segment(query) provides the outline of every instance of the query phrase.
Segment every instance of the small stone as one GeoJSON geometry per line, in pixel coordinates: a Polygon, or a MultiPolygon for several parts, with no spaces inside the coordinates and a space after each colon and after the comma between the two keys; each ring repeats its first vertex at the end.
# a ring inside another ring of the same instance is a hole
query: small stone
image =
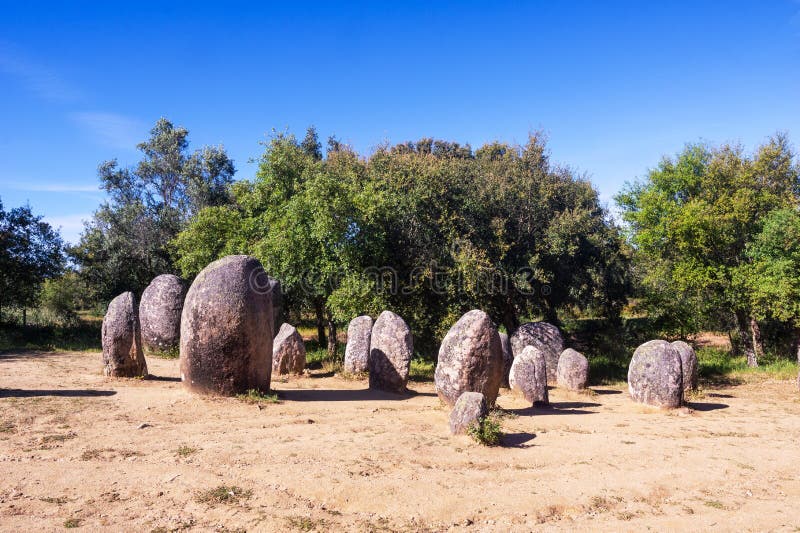
{"type": "Polygon", "coordinates": [[[464,434],[470,426],[478,422],[488,415],[488,408],[487,403],[483,394],[478,392],[463,392],[456,401],[449,418],[449,425],[451,433],[455,435],[464,434]]]}
{"type": "Polygon", "coordinates": [[[512,391],[520,394],[527,400],[533,404],[549,404],[545,355],[541,349],[533,346],[526,346],[519,355],[515,358],[511,368],[509,380],[512,391]]]}
{"type": "Polygon", "coordinates": [[[576,391],[585,389],[588,378],[589,364],[587,359],[581,354],[573,349],[569,348],[564,350],[559,358],[557,369],[557,386],[570,390],[576,391]]]}
{"type": "Polygon", "coordinates": [[[152,427],[151,424],[146,423],[142,423],[136,428],[139,430],[144,429],[150,427],[152,427]]]}
{"type": "Polygon", "coordinates": [[[306,364],[306,352],[305,345],[301,336],[293,326],[285,322],[281,327],[278,334],[273,341],[272,364],[274,374],[302,374],[306,364]]]}
{"type": "Polygon", "coordinates": [[[348,325],[344,364],[344,371],[351,374],[363,373],[369,371],[369,357],[371,337],[373,325],[373,321],[371,317],[366,315],[354,318],[348,325]]]}
{"type": "Polygon", "coordinates": [[[509,372],[514,358],[509,336],[505,333],[499,333],[501,344],[503,359],[503,371],[501,377],[501,387],[505,388],[509,388],[509,372]]]}

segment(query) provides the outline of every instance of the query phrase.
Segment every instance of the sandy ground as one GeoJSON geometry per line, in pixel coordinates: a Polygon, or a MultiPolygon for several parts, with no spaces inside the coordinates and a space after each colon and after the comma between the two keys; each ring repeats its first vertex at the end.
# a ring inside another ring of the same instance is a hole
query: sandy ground
{"type": "Polygon", "coordinates": [[[585,396],[551,390],[551,409],[531,409],[504,390],[497,403],[509,412],[504,420],[505,445],[489,448],[447,433],[447,410],[441,406],[430,383],[412,383],[413,393],[403,396],[369,392],[364,382],[319,375],[274,383],[282,403],[257,405],[234,398],[212,399],[190,395],[180,386],[176,361],[148,359],[152,380],[111,380],[100,376],[99,353],[8,353],[0,356],[0,529],[20,531],[61,530],[67,524],[87,530],[407,531],[656,530],[733,531],[796,530],[800,523],[800,401],[792,382],[767,382],[708,388],[691,403],[691,411],[661,412],[633,404],[623,390],[599,387],[585,396]],[[204,498],[205,492],[223,485],[237,487],[228,502],[204,498]]]}

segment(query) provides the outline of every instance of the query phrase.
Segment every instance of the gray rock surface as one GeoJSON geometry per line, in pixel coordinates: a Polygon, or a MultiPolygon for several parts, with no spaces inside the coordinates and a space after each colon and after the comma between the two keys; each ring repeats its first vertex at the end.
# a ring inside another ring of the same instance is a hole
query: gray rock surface
{"type": "Polygon", "coordinates": [[[455,435],[466,433],[468,428],[472,425],[477,423],[489,414],[487,403],[483,394],[476,392],[463,392],[456,401],[449,418],[449,425],[451,433],[455,435]]]}
{"type": "Polygon", "coordinates": [[[558,360],[563,350],[563,338],[558,328],[546,322],[530,322],[521,325],[511,336],[510,340],[514,357],[518,357],[526,346],[534,346],[540,349],[545,356],[547,369],[548,383],[555,384],[557,380],[557,370],[558,360]]]}
{"type": "Polygon", "coordinates": [[[682,376],[684,391],[688,391],[697,390],[698,386],[698,362],[696,354],[693,348],[687,343],[683,341],[675,341],[670,344],[678,353],[681,360],[682,372],[682,376]]]}
{"type": "Polygon", "coordinates": [[[413,341],[410,329],[401,317],[390,311],[383,311],[375,322],[371,334],[369,364],[369,384],[370,388],[394,392],[405,392],[413,351],[413,341]]]}
{"type": "Polygon", "coordinates": [[[233,395],[253,389],[263,392],[269,391],[272,367],[272,305],[267,276],[258,260],[249,256],[238,255],[225,257],[210,264],[199,273],[189,289],[185,299],[181,322],[180,365],[182,381],[187,388],[195,392],[224,395],[233,395]]]}
{"type": "Polygon", "coordinates": [[[463,315],[450,329],[444,338],[440,347],[435,373],[435,387],[440,400],[452,407],[464,392],[481,392],[489,406],[494,405],[499,390],[503,366],[502,346],[496,327],[489,316],[481,310],[471,310],[463,315]]]}
{"type": "Polygon", "coordinates": [[[272,362],[272,368],[273,374],[302,374],[306,364],[306,349],[302,337],[292,325],[285,323],[280,328],[279,332],[273,341],[272,362]]]}
{"type": "Polygon", "coordinates": [[[369,368],[369,358],[372,328],[373,328],[373,321],[371,317],[366,315],[354,318],[348,325],[344,364],[344,371],[351,374],[355,374],[368,372],[369,368]]]}
{"type": "Polygon", "coordinates": [[[147,367],[142,349],[141,332],[137,306],[132,292],[126,292],[112,299],[103,320],[101,329],[102,357],[104,368],[104,375],[112,377],[143,377],[147,375],[147,367]]]}
{"type": "Polygon", "coordinates": [[[557,369],[557,383],[559,387],[575,391],[585,389],[588,378],[589,364],[587,358],[580,353],[573,349],[569,348],[563,351],[559,359],[557,369]]]}
{"type": "Polygon", "coordinates": [[[665,408],[675,408],[680,407],[683,401],[683,387],[681,358],[677,351],[665,340],[652,340],[643,344],[636,349],[631,360],[628,372],[628,382],[630,395],[635,401],[645,404],[665,408]]]}
{"type": "Polygon", "coordinates": [[[532,404],[549,404],[549,398],[547,386],[546,360],[544,350],[534,346],[526,346],[519,355],[514,358],[510,372],[509,380],[512,391],[521,395],[532,404]]]}
{"type": "Polygon", "coordinates": [[[282,287],[280,281],[269,276],[269,289],[272,305],[272,315],[273,335],[277,336],[280,330],[280,325],[289,317],[284,317],[282,287]]]}
{"type": "Polygon", "coordinates": [[[514,358],[509,336],[505,333],[499,333],[503,357],[503,371],[501,377],[501,387],[505,388],[509,388],[509,372],[514,358]]]}
{"type": "Polygon", "coordinates": [[[139,307],[139,313],[143,346],[145,351],[154,352],[167,352],[178,348],[180,341],[180,320],[187,286],[177,276],[170,274],[162,274],[153,279],[143,292],[139,307]]]}

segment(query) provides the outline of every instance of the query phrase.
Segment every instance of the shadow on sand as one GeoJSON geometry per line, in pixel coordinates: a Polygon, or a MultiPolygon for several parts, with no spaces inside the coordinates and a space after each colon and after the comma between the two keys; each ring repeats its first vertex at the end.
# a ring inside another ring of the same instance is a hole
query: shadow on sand
{"type": "Polygon", "coordinates": [[[502,436],[500,444],[501,447],[512,448],[529,448],[535,445],[528,443],[537,437],[534,433],[520,432],[517,433],[507,433],[502,436]]]}
{"type": "Polygon", "coordinates": [[[4,389],[0,387],[0,398],[25,398],[50,396],[55,397],[104,397],[116,395],[116,391],[108,390],[76,389],[46,390],[4,389]]]}
{"type": "Polygon", "coordinates": [[[408,399],[417,396],[435,396],[435,393],[425,393],[409,390],[403,393],[395,393],[372,389],[360,389],[356,390],[340,389],[335,390],[327,389],[280,389],[275,391],[282,400],[290,401],[307,402],[346,401],[344,402],[369,401],[399,401],[408,399]]]}
{"type": "Polygon", "coordinates": [[[723,409],[729,408],[729,405],[720,403],[706,403],[690,402],[685,403],[690,409],[701,412],[705,412],[723,409]]]}
{"type": "Polygon", "coordinates": [[[508,412],[521,416],[564,415],[594,414],[597,412],[585,410],[584,408],[594,407],[598,407],[602,404],[585,402],[554,402],[549,405],[543,405],[537,404],[531,407],[516,409],[507,409],[508,412]]]}

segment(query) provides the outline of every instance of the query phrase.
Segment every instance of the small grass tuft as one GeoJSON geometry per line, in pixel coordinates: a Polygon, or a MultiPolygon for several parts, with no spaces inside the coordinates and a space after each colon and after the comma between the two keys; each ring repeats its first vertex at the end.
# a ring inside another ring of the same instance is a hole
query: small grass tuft
{"type": "Polygon", "coordinates": [[[47,503],[60,505],[65,504],[68,502],[67,498],[65,497],[42,497],[44,498],[40,498],[40,501],[47,503]]]}
{"type": "Polygon", "coordinates": [[[290,528],[306,532],[310,531],[319,530],[323,531],[328,529],[326,520],[322,519],[312,519],[311,517],[301,516],[287,518],[287,524],[290,528]]]}
{"type": "Polygon", "coordinates": [[[467,434],[482,445],[493,446],[499,444],[502,436],[502,432],[500,424],[493,416],[487,416],[482,418],[476,423],[474,423],[467,428],[467,434]]]}
{"type": "Polygon", "coordinates": [[[186,445],[182,445],[176,449],[176,454],[181,457],[186,457],[195,453],[198,451],[198,448],[186,445]]]}
{"type": "Polygon", "coordinates": [[[724,510],[726,509],[725,505],[721,502],[716,500],[708,500],[704,502],[706,506],[710,507],[715,509],[724,510]]]}
{"type": "Polygon", "coordinates": [[[171,360],[178,359],[180,354],[180,351],[178,346],[164,350],[150,350],[146,351],[145,355],[163,359],[167,359],[171,360]]]}
{"type": "Polygon", "coordinates": [[[203,491],[197,494],[196,499],[197,503],[214,504],[233,504],[243,499],[249,499],[252,495],[252,491],[243,489],[236,486],[231,486],[221,485],[221,486],[203,491]]]}
{"type": "Polygon", "coordinates": [[[76,528],[80,527],[81,523],[81,519],[75,518],[71,518],[66,520],[63,524],[64,528],[76,528]]]}
{"type": "Polygon", "coordinates": [[[246,393],[237,395],[238,399],[247,403],[253,404],[270,403],[281,403],[277,393],[265,393],[255,389],[249,389],[246,393]]]}
{"type": "Polygon", "coordinates": [[[434,379],[435,367],[435,362],[417,358],[411,361],[410,368],[409,379],[413,381],[422,382],[431,381],[434,379]]]}

